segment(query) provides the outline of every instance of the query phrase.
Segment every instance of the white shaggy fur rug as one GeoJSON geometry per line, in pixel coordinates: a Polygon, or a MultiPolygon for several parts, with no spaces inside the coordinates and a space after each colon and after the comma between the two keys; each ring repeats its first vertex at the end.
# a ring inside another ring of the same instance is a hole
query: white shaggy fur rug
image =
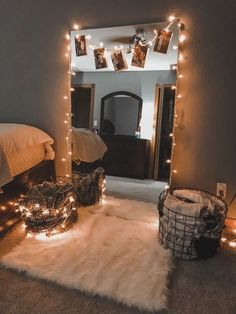
{"type": "Polygon", "coordinates": [[[157,236],[158,216],[155,204],[139,202],[132,200],[124,200],[107,197],[105,205],[83,208],[79,209],[80,219],[73,229],[63,234],[49,238],[38,236],[26,238],[9,253],[1,258],[1,264],[8,268],[24,271],[36,277],[56,282],[64,286],[112,298],[131,306],[136,306],[141,309],[154,310],[160,310],[166,307],[167,293],[167,278],[171,268],[171,254],[160,245],[157,236]]]}

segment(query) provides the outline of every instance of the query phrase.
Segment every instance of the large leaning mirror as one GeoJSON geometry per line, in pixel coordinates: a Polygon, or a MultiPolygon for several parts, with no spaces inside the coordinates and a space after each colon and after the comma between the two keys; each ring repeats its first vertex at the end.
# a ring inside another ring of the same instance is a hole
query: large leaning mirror
{"type": "Polygon", "coordinates": [[[104,166],[107,174],[117,176],[143,179],[147,178],[157,180],[168,181],[170,173],[170,165],[165,161],[170,157],[172,140],[169,136],[173,126],[174,107],[176,76],[176,71],[172,68],[177,62],[178,50],[177,52],[179,28],[177,24],[159,23],[144,24],[104,28],[74,30],[71,34],[71,62],[74,73],[72,77],[72,104],[73,146],[76,154],[73,154],[73,167],[80,170],[87,169],[100,165],[104,166]]]}

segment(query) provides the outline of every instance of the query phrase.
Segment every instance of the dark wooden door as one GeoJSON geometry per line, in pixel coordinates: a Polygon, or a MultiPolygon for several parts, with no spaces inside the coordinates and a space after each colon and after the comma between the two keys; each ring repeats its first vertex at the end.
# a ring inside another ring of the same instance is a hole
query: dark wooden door
{"type": "Polygon", "coordinates": [[[76,86],[71,94],[72,120],[72,125],[77,128],[85,128],[89,129],[92,128],[93,105],[92,103],[93,101],[93,88],[91,87],[76,86]]]}
{"type": "Polygon", "coordinates": [[[158,175],[158,179],[168,181],[170,176],[170,163],[167,163],[167,160],[171,158],[172,142],[172,138],[170,135],[173,129],[174,114],[175,94],[175,90],[170,87],[164,87],[163,101],[162,108],[161,131],[160,137],[159,156],[158,175]]]}

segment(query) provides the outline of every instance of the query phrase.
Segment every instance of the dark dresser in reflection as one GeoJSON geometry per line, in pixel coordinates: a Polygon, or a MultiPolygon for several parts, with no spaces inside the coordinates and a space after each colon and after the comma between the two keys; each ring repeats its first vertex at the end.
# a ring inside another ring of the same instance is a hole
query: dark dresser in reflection
{"type": "Polygon", "coordinates": [[[150,140],[138,138],[134,136],[122,135],[101,135],[101,136],[103,140],[106,144],[108,149],[104,156],[104,163],[106,174],[114,176],[126,177],[131,178],[143,179],[147,178],[148,174],[149,156],[149,152],[150,140]]]}

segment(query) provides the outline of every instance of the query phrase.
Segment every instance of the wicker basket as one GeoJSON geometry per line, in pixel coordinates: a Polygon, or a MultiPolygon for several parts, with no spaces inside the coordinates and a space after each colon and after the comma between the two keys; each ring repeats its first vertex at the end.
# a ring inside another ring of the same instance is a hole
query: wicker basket
{"type": "Polygon", "coordinates": [[[216,250],[219,245],[222,232],[224,227],[224,223],[227,212],[227,204],[215,195],[205,191],[188,188],[173,188],[162,192],[159,198],[158,208],[160,217],[159,222],[159,237],[160,241],[164,247],[171,249],[174,256],[187,260],[190,260],[196,258],[207,258],[211,257],[215,254],[216,250]],[[221,204],[218,211],[214,215],[207,212],[198,216],[186,215],[181,214],[179,211],[167,208],[165,201],[170,193],[172,196],[175,190],[186,190],[200,193],[202,197],[203,197],[215,204],[221,204]]]}
{"type": "Polygon", "coordinates": [[[19,200],[20,204],[20,209],[22,213],[22,217],[25,222],[27,232],[36,233],[45,233],[49,236],[70,229],[76,221],[78,216],[75,204],[73,185],[69,183],[61,183],[45,182],[42,184],[33,186],[24,197],[19,200]]]}
{"type": "Polygon", "coordinates": [[[92,172],[91,173],[87,173],[73,172],[72,178],[72,182],[74,187],[75,192],[77,196],[77,201],[79,206],[89,206],[97,204],[101,200],[103,192],[105,188],[105,173],[103,168],[99,167],[92,172]]]}

